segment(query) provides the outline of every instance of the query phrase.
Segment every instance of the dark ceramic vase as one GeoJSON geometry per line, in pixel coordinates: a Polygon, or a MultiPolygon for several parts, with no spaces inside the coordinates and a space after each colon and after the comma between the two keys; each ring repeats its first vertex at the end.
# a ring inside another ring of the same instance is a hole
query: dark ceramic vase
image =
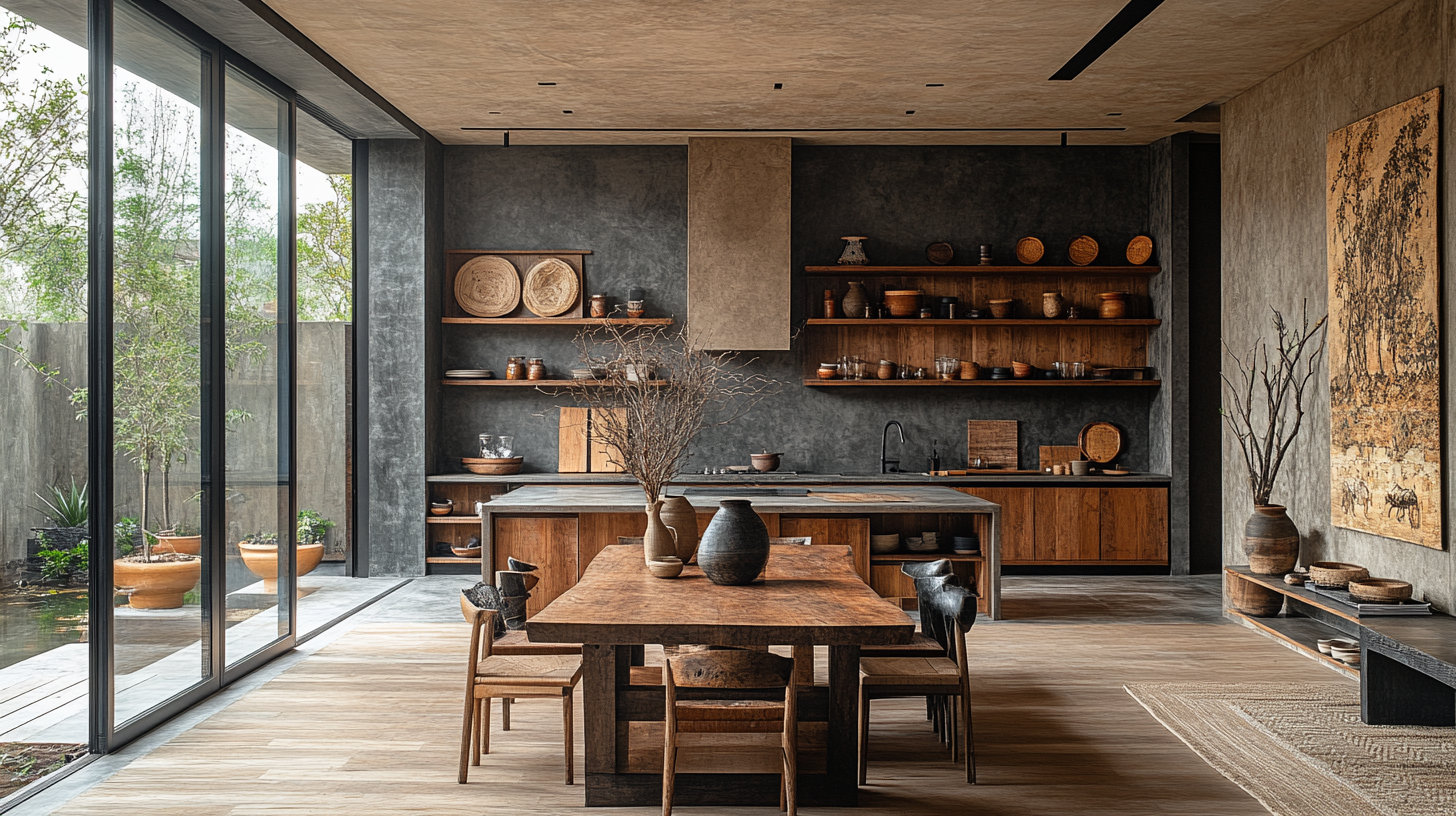
{"type": "Polygon", "coordinates": [[[697,563],[712,583],[723,585],[744,585],[753,582],[763,570],[769,558],[770,548],[767,528],[748,500],[724,500],[702,535],[697,552],[697,563]]]}
{"type": "Polygon", "coordinates": [[[1251,572],[1263,575],[1281,575],[1292,571],[1296,565],[1299,553],[1300,534],[1298,528],[1288,517],[1284,505],[1256,506],[1244,529],[1244,548],[1251,572]]]}

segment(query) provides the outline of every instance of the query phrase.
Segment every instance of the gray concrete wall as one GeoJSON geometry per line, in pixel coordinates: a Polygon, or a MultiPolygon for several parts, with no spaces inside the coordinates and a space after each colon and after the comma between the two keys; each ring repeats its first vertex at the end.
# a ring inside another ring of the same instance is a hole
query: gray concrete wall
{"type": "MultiPolygon", "coordinates": [[[[979,243],[993,243],[999,259],[1010,260],[1016,240],[1031,233],[1044,239],[1051,264],[1062,260],[1069,239],[1085,231],[1097,237],[1107,253],[1119,254],[1130,238],[1152,228],[1149,149],[1145,148],[1053,147],[799,147],[793,149],[792,268],[836,260],[845,234],[870,235],[867,250],[873,264],[923,264],[926,245],[938,239],[954,244],[961,260],[976,254],[979,243]]],[[[527,147],[445,147],[445,243],[448,248],[587,249],[586,288],[622,299],[629,284],[647,288],[650,315],[685,315],[687,149],[683,147],[527,147]]],[[[737,424],[703,434],[689,468],[746,463],[749,451],[784,451],[784,468],[816,471],[877,470],[881,427],[890,419],[902,420],[911,440],[902,455],[907,467],[922,468],[932,439],[939,439],[945,465],[964,465],[965,419],[1022,419],[1022,460],[1034,466],[1037,445],[1074,443],[1078,429],[1091,420],[1111,420],[1127,431],[1126,461],[1138,468],[1149,468],[1158,439],[1148,427],[1154,392],[1141,389],[970,389],[929,393],[910,389],[815,389],[803,387],[799,351],[758,353],[758,369],[787,383],[784,391],[737,424]]],[[[477,434],[513,432],[530,471],[556,470],[556,399],[527,390],[450,388],[441,397],[438,452],[442,472],[460,472],[459,457],[472,452],[477,434]]],[[[575,361],[571,329],[449,326],[444,332],[443,366],[503,369],[507,355],[538,355],[559,372],[575,361]]],[[[795,275],[793,305],[795,322],[804,319],[805,279],[795,275]]]]}
{"type": "MultiPolygon", "coordinates": [[[[1453,87],[1452,31],[1456,29],[1456,4],[1448,0],[1407,0],[1394,6],[1236,98],[1223,107],[1223,336],[1235,347],[1246,346],[1256,334],[1270,335],[1269,308],[1297,312],[1304,298],[1317,315],[1327,310],[1326,212],[1326,140],[1329,132],[1439,86],[1453,87]]],[[[1304,535],[1301,562],[1329,559],[1362,563],[1376,575],[1412,581],[1416,592],[1450,612],[1456,602],[1456,563],[1449,548],[1439,551],[1331,526],[1329,394],[1326,370],[1318,376],[1304,430],[1282,469],[1272,500],[1285,504],[1304,535]]],[[[1246,564],[1239,539],[1251,510],[1250,496],[1235,440],[1224,433],[1224,553],[1227,564],[1246,564]]],[[[1456,349],[1456,327],[1451,304],[1456,303],[1456,276],[1449,275],[1453,243],[1452,230],[1442,229],[1443,345],[1447,361],[1456,349]]],[[[1441,138],[1441,165],[1449,169],[1456,152],[1450,116],[1444,116],[1441,138]]],[[[1451,173],[1443,168],[1439,181],[1440,213],[1453,212],[1451,173]]],[[[1450,377],[1443,384],[1444,421],[1449,429],[1454,415],[1450,377]]],[[[1451,508],[1456,480],[1446,479],[1445,502],[1451,508]]],[[[1444,461],[1452,462],[1450,444],[1444,444],[1444,461]]]]}
{"type": "Polygon", "coordinates": [[[1165,324],[1152,334],[1149,345],[1149,361],[1159,372],[1163,382],[1151,402],[1148,425],[1151,455],[1150,470],[1170,474],[1170,570],[1175,574],[1187,574],[1190,558],[1188,428],[1189,393],[1188,348],[1188,145],[1187,136],[1182,134],[1160,140],[1149,146],[1149,196],[1150,228],[1155,247],[1155,256],[1163,271],[1149,282],[1154,314],[1162,318],[1165,324]]]}

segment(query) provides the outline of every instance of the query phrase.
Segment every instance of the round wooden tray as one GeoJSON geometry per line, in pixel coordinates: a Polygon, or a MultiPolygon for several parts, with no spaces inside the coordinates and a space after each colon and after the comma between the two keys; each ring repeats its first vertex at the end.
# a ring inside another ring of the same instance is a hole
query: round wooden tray
{"type": "Polygon", "coordinates": [[[954,252],[953,248],[949,243],[943,242],[937,242],[927,246],[927,260],[936,265],[944,265],[949,263],[954,257],[954,252]]]}
{"type": "Polygon", "coordinates": [[[1080,432],[1078,440],[1080,450],[1087,459],[1098,464],[1106,464],[1115,461],[1121,451],[1123,439],[1121,431],[1111,423],[1099,421],[1087,424],[1080,432]]]}
{"type": "Polygon", "coordinates": [[[1145,263],[1151,258],[1153,245],[1151,239],[1146,236],[1138,235],[1129,242],[1126,253],[1127,261],[1134,265],[1141,265],[1145,263]]]}
{"type": "Polygon", "coordinates": [[[1016,246],[1016,257],[1023,264],[1035,264],[1043,257],[1045,249],[1043,243],[1035,237],[1029,236],[1021,239],[1016,246]]]}
{"type": "Polygon", "coordinates": [[[548,258],[534,265],[526,274],[522,299],[529,310],[542,317],[554,317],[570,309],[577,299],[580,289],[575,270],[565,261],[555,258],[548,258]]]}
{"type": "Polygon", "coordinates": [[[471,258],[458,270],[455,280],[455,296],[462,309],[472,315],[479,317],[498,317],[509,313],[520,303],[521,283],[515,267],[509,260],[499,256],[484,255],[471,258]]]}
{"type": "Polygon", "coordinates": [[[1082,235],[1073,239],[1068,250],[1068,258],[1074,265],[1084,266],[1093,262],[1097,257],[1099,250],[1098,243],[1088,235],[1082,235]]]}
{"type": "Polygon", "coordinates": [[[461,460],[464,467],[472,473],[483,475],[512,475],[520,472],[524,457],[498,458],[479,458],[465,457],[461,460]]]}

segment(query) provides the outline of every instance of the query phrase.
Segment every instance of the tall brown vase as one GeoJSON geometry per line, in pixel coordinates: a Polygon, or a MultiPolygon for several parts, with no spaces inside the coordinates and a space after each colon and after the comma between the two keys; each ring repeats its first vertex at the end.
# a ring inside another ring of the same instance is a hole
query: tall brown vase
{"type": "Polygon", "coordinates": [[[688,500],[681,496],[673,496],[664,500],[660,514],[663,524],[672,529],[676,537],[676,554],[683,564],[688,564],[696,554],[699,541],[696,511],[688,500]]]}
{"type": "Polygon", "coordinates": [[[1286,507],[1277,505],[1256,506],[1244,529],[1244,549],[1252,573],[1264,575],[1282,575],[1293,570],[1298,561],[1300,538],[1299,530],[1286,514],[1286,507]]]}

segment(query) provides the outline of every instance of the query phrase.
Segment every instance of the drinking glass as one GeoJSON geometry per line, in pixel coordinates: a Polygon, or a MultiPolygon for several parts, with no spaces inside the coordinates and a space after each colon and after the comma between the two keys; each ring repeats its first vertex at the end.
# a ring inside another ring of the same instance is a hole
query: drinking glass
{"type": "Polygon", "coordinates": [[[496,458],[511,458],[514,454],[513,446],[514,438],[512,435],[501,435],[496,438],[497,442],[495,449],[496,453],[496,458]]]}
{"type": "Polygon", "coordinates": [[[1082,379],[1087,377],[1088,368],[1088,364],[1084,362],[1072,362],[1070,365],[1071,372],[1070,376],[1074,379],[1082,379]]]}
{"type": "Polygon", "coordinates": [[[480,458],[496,458],[493,442],[494,436],[491,434],[479,434],[480,458]]]}

